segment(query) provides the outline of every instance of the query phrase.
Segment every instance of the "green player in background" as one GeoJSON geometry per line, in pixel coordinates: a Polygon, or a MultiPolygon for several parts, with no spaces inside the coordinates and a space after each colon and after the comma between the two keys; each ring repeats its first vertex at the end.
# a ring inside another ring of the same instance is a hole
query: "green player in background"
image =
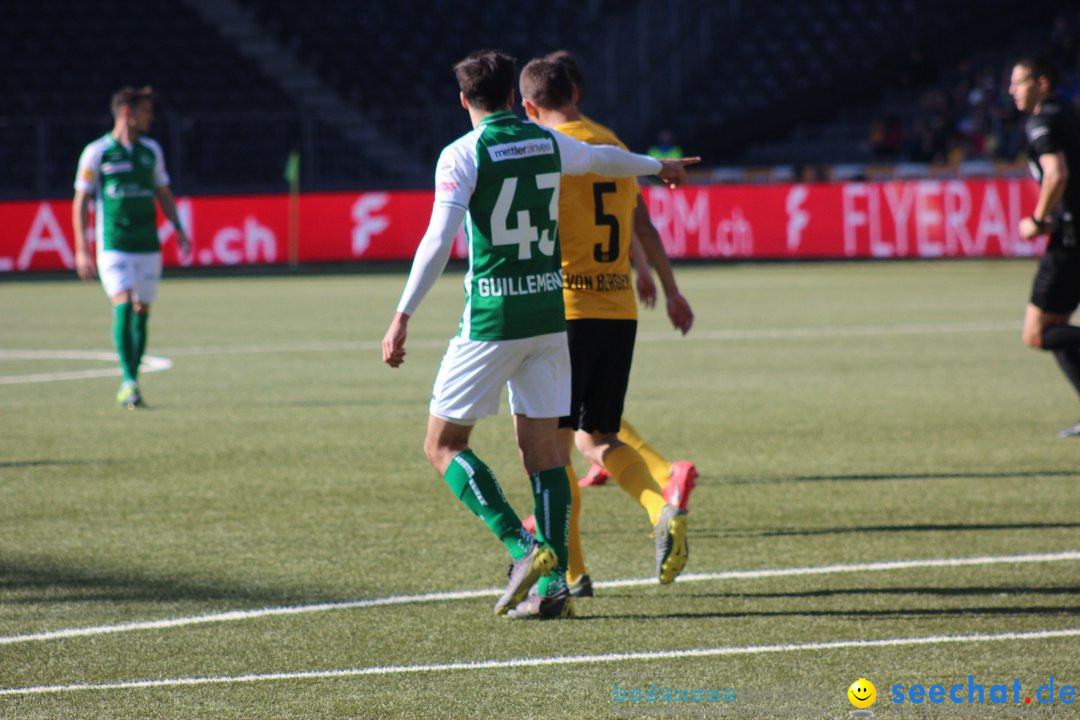
{"type": "Polygon", "coordinates": [[[513,559],[507,590],[495,605],[495,614],[517,618],[566,617],[573,613],[565,578],[570,500],[566,450],[558,441],[557,420],[570,412],[570,376],[557,223],[561,175],[594,172],[617,178],[655,174],[673,186],[686,180],[684,165],[697,160],[676,159],[661,161],[610,146],[592,146],[521,120],[512,111],[516,71],[514,59],[498,51],[481,51],[455,65],[462,107],[469,113],[474,129],[442,150],[436,169],[435,201],[429,225],[419,245],[404,293],[382,344],[382,360],[395,369],[404,362],[408,321],[446,266],[456,234],[464,221],[469,245],[469,269],[465,278],[466,303],[457,337],[452,338],[435,381],[424,447],[426,456],[456,496],[502,541],[513,559]],[[525,530],[490,468],[470,449],[469,438],[476,421],[497,413],[504,385],[509,388],[509,400],[522,461],[532,486],[537,537],[525,530]],[[537,579],[540,595],[522,602],[537,579]]]}
{"type": "Polygon", "coordinates": [[[190,241],[180,224],[160,145],[145,136],[153,121],[153,96],[151,87],[138,88],[126,87],[114,93],[111,103],[114,125],[112,131],[87,145],[80,158],[76,177],[72,217],[74,234],[76,271],[85,281],[99,275],[105,291],[113,303],[113,338],[123,375],[123,382],[116,396],[119,404],[132,409],[144,404],[138,384],[138,371],[147,341],[149,310],[156,297],[162,269],[161,247],[157,231],[155,199],[176,230],[179,247],[186,256],[190,250],[190,241]],[[88,250],[87,223],[91,200],[95,205],[95,229],[96,259],[88,250]]]}

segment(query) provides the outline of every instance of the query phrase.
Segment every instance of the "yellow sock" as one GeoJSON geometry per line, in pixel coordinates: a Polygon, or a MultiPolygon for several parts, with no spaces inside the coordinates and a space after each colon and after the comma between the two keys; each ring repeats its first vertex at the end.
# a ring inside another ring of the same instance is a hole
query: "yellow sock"
{"type": "Polygon", "coordinates": [[[572,465],[567,465],[566,470],[570,480],[571,508],[568,543],[569,554],[568,567],[566,575],[567,582],[572,584],[580,580],[583,575],[587,574],[580,534],[581,495],[577,477],[572,465]]]}
{"type": "Polygon", "coordinates": [[[671,466],[670,462],[660,454],[645,441],[634,427],[623,418],[618,436],[619,440],[635,449],[646,463],[652,476],[662,488],[666,486],[670,480],[671,466]]]}
{"type": "Polygon", "coordinates": [[[666,502],[661,493],[661,487],[654,479],[641,455],[629,445],[622,445],[609,451],[604,458],[604,465],[610,475],[614,477],[622,489],[633,497],[649,514],[651,524],[655,525],[662,509],[666,502]]]}

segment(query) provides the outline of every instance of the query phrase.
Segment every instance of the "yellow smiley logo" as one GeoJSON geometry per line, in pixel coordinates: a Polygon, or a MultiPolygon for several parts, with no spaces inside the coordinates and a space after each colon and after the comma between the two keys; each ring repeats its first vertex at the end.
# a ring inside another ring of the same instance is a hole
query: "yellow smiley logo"
{"type": "Polygon", "coordinates": [[[876,699],[876,689],[874,685],[864,678],[860,678],[851,685],[848,690],[848,697],[853,706],[857,708],[863,709],[868,707],[874,703],[876,699]]]}

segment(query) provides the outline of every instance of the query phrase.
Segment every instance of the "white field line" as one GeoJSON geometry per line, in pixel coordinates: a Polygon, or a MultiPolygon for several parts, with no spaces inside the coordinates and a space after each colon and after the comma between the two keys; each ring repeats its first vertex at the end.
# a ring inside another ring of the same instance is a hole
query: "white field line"
{"type": "MultiPolygon", "coordinates": [[[[0,645],[180,627],[201,624],[238,621],[272,616],[293,615],[339,610],[495,597],[502,593],[502,588],[482,589],[392,596],[349,601],[231,611],[219,613],[108,625],[61,629],[38,633],[0,637],[0,645]]],[[[1055,553],[891,561],[870,563],[787,568],[780,568],[688,574],[679,576],[679,583],[865,572],[1004,564],[1080,561],[1080,551],[1064,551],[1055,553]]],[[[595,582],[598,588],[654,585],[657,579],[651,577],[595,582]]]]}
{"type": "MultiPolygon", "coordinates": [[[[655,332],[639,333],[637,342],[705,342],[751,340],[800,339],[992,332],[1017,330],[1020,326],[1018,322],[987,321],[967,323],[917,324],[893,326],[837,326],[747,329],[743,330],[694,331],[682,339],[670,332],[655,332]]],[[[224,346],[193,346],[162,349],[158,351],[170,356],[199,356],[366,351],[377,351],[381,342],[374,340],[299,343],[279,343],[224,346]]],[[[0,384],[16,384],[86,379],[121,375],[119,368],[0,376],[0,384]]],[[[90,351],[0,350],[0,359],[59,359],[112,361],[115,353],[90,351]]],[[[144,358],[143,372],[153,372],[172,368],[172,361],[162,356],[148,356],[144,358]]],[[[445,348],[448,339],[411,339],[410,346],[416,348],[445,348]]]]}
{"type": "Polygon", "coordinates": [[[868,640],[849,640],[796,644],[724,647],[570,656],[538,657],[453,663],[394,666],[377,666],[331,670],[300,671],[230,676],[184,677],[96,684],[85,683],[0,689],[0,695],[30,695],[92,690],[111,690],[248,683],[282,680],[303,680],[429,672],[445,672],[465,670],[480,670],[686,658],[814,651],[840,649],[1008,641],[1035,640],[1080,636],[1080,628],[992,634],[946,635],[868,640]]]}
{"type": "MultiPolygon", "coordinates": [[[[727,341],[879,336],[995,332],[1019,330],[1021,326],[1018,321],[985,321],[981,322],[960,323],[856,326],[836,326],[746,329],[742,330],[693,330],[685,337],[678,337],[674,330],[666,332],[638,333],[637,342],[727,341]]],[[[173,356],[190,355],[268,354],[276,353],[358,351],[376,350],[381,347],[379,340],[354,341],[256,344],[228,346],[203,346],[168,348],[160,351],[173,356]]],[[[411,347],[446,347],[448,339],[423,338],[408,341],[411,347]]]]}
{"type": "MultiPolygon", "coordinates": [[[[0,349],[0,360],[68,360],[116,362],[117,355],[112,352],[55,350],[8,350],[0,349]]],[[[15,384],[60,381],[65,380],[78,380],[122,375],[119,367],[111,367],[78,371],[64,371],[45,373],[0,376],[0,384],[15,384]]],[[[162,356],[147,355],[143,357],[140,370],[145,373],[162,371],[172,367],[172,361],[162,356]]]]}

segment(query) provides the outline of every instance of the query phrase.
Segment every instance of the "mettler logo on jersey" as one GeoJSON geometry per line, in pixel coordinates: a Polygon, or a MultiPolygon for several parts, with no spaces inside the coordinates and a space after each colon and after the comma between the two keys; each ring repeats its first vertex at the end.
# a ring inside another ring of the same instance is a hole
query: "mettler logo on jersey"
{"type": "Polygon", "coordinates": [[[525,158],[543,155],[550,155],[554,153],[553,144],[549,138],[528,140],[505,144],[488,146],[489,156],[493,162],[525,158]]]}
{"type": "Polygon", "coordinates": [[[118,161],[116,162],[106,162],[101,164],[101,171],[103,175],[108,175],[129,172],[134,168],[130,161],[118,161]]]}

